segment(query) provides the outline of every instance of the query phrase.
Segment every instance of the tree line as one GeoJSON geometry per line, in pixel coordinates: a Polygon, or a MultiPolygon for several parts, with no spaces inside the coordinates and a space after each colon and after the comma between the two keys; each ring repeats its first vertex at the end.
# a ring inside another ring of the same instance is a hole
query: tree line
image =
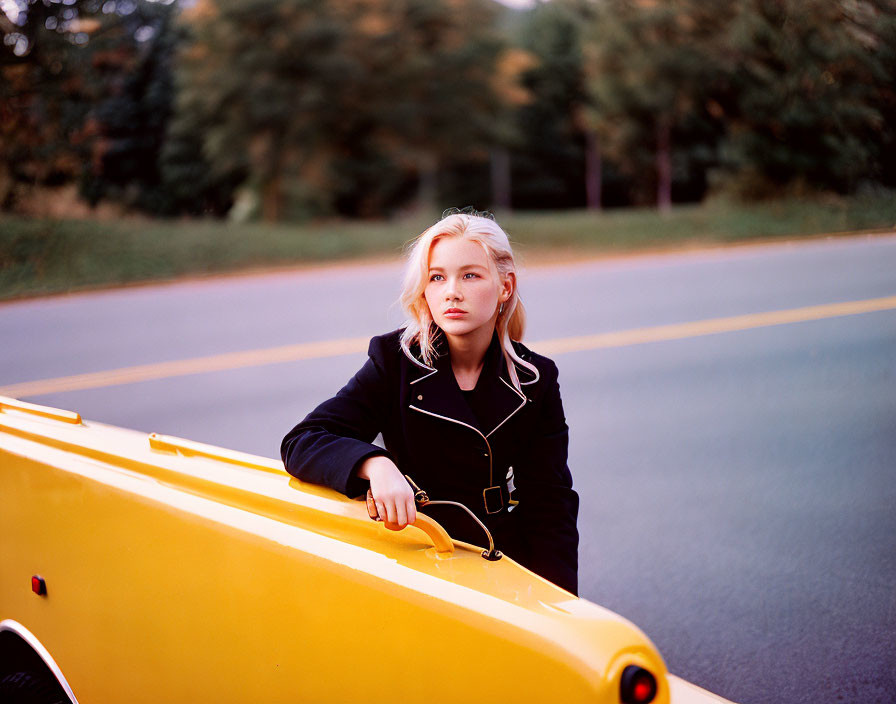
{"type": "Polygon", "coordinates": [[[853,192],[896,185],[896,0],[741,0],[729,4],[689,0],[552,0],[527,11],[510,10],[489,0],[199,0],[183,5],[167,0],[4,0],[0,21],[0,210],[13,212],[57,186],[75,184],[87,203],[113,202],[154,215],[258,216],[270,221],[317,216],[376,217],[447,203],[473,203],[508,209],[591,208],[698,201],[719,190],[752,200],[791,191],[853,192]]]}

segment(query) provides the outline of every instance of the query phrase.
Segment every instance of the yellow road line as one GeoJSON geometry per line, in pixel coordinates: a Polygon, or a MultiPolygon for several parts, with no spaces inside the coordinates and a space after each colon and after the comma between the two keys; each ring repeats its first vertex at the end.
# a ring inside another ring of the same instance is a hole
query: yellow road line
{"type": "MultiPolygon", "coordinates": [[[[221,371],[277,363],[364,353],[368,345],[368,338],[352,338],[299,344],[129,367],[105,371],[19,383],[0,388],[0,395],[16,398],[126,384],[214,371],[221,371]]],[[[532,348],[542,354],[551,355],[656,342],[872,312],[896,309],[896,296],[829,304],[634,329],[590,335],[555,339],[531,343],[532,348]]]]}
{"type": "Polygon", "coordinates": [[[353,338],[319,342],[303,343],[279,347],[254,350],[121,368],[117,369],[20,383],[0,388],[0,395],[14,398],[119,385],[207,372],[228,370],[274,363],[329,357],[340,355],[366,352],[369,342],[369,338],[353,338]]]}
{"type": "Polygon", "coordinates": [[[785,324],[887,310],[896,309],[896,296],[820,305],[674,324],[640,328],[614,332],[549,340],[531,345],[539,353],[550,355],[671,340],[785,324]]]}

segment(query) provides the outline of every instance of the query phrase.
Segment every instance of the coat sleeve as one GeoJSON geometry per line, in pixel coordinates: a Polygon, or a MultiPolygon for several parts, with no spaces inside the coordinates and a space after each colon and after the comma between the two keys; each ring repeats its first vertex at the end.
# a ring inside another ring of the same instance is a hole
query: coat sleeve
{"type": "Polygon", "coordinates": [[[287,471],[301,480],[330,487],[349,496],[356,496],[366,491],[368,483],[357,477],[356,470],[364,460],[377,455],[390,456],[384,449],[371,443],[380,431],[388,409],[385,376],[381,365],[375,358],[382,359],[379,339],[375,338],[371,341],[367,361],[348,383],[332,398],[322,403],[286,435],[281,444],[281,455],[287,471]]]}
{"type": "Polygon", "coordinates": [[[568,431],[559,390],[557,367],[552,361],[543,375],[545,388],[539,401],[540,411],[537,421],[536,434],[527,460],[522,466],[517,478],[519,493],[519,519],[523,524],[523,534],[528,548],[529,568],[572,593],[577,595],[578,541],[577,520],[579,497],[572,487],[572,477],[567,465],[568,447],[568,431]]]}

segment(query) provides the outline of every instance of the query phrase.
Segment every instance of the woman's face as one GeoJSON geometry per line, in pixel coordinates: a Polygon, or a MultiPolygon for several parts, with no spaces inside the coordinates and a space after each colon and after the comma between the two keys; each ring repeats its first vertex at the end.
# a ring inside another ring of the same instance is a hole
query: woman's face
{"type": "Polygon", "coordinates": [[[429,266],[429,278],[424,295],[435,323],[449,336],[463,336],[479,333],[490,338],[495,325],[499,303],[506,301],[512,293],[513,274],[502,282],[494,264],[478,242],[461,237],[442,237],[435,242],[430,251],[429,266]]]}

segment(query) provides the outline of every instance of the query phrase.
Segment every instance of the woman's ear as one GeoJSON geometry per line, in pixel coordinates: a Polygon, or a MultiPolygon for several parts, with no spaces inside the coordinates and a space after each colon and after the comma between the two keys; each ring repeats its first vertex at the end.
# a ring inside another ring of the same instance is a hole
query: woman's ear
{"type": "Polygon", "coordinates": [[[502,282],[502,287],[499,293],[499,302],[503,303],[507,301],[512,297],[516,283],[515,272],[508,272],[502,282]]]}

